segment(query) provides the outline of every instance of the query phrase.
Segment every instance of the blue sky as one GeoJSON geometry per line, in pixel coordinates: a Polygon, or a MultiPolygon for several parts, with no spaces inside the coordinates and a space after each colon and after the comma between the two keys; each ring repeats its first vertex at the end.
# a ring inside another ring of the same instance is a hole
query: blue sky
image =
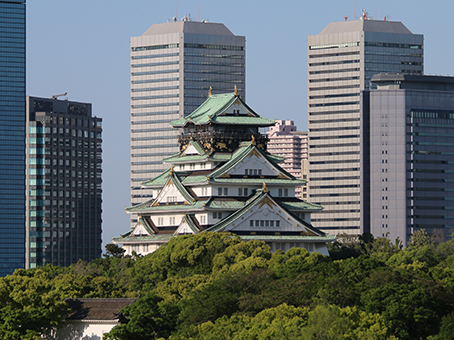
{"type": "Polygon", "coordinates": [[[317,34],[330,22],[343,21],[346,14],[350,20],[361,15],[361,8],[367,9],[371,18],[382,20],[386,15],[390,21],[401,21],[414,33],[425,34],[425,74],[454,75],[454,19],[454,3],[446,0],[430,2],[420,0],[380,1],[339,1],[329,0],[307,1],[249,1],[245,0],[211,1],[104,0],[27,0],[27,95],[46,97],[67,92],[69,100],[93,103],[93,114],[103,119],[103,242],[108,244],[112,237],[128,231],[129,225],[124,209],[129,203],[129,40],[131,36],[140,36],[154,23],[165,22],[178,14],[178,19],[190,14],[192,19],[207,19],[211,22],[223,22],[234,34],[246,36],[246,101],[255,111],[268,118],[294,120],[300,130],[307,130],[307,36],[317,34]]]}

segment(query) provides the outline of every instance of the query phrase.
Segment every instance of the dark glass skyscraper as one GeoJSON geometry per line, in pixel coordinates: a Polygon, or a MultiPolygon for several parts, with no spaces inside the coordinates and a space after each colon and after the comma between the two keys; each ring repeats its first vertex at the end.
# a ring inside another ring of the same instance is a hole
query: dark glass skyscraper
{"type": "Polygon", "coordinates": [[[88,261],[101,257],[102,171],[102,119],[92,116],[92,104],[63,100],[57,100],[55,96],[51,99],[47,98],[27,97],[27,162],[26,181],[27,185],[26,218],[26,268],[34,268],[41,265],[50,264],[64,266],[76,263],[80,259],[88,261]]]}
{"type": "Polygon", "coordinates": [[[25,24],[25,1],[11,0],[0,0],[0,277],[10,274],[17,268],[23,268],[25,264],[25,24]]]}

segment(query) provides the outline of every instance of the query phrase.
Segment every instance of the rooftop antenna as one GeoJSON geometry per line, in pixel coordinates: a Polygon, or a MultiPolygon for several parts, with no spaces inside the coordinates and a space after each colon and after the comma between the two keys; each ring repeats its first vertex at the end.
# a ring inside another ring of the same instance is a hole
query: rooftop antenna
{"type": "Polygon", "coordinates": [[[348,17],[347,15],[344,15],[344,20],[347,21],[348,17]]]}
{"type": "Polygon", "coordinates": [[[198,4],[198,17],[197,21],[200,22],[200,4],[198,4]]]}
{"type": "Polygon", "coordinates": [[[58,98],[59,97],[66,96],[67,94],[67,92],[64,92],[66,93],[54,95],[50,98],[54,100],[58,98]]]}

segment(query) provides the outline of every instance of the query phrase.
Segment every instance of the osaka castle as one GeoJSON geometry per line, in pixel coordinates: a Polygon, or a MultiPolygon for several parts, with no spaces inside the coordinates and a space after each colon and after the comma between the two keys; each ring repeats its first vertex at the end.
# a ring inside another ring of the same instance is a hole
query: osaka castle
{"type": "Polygon", "coordinates": [[[139,215],[138,222],[129,232],[113,239],[113,243],[122,245],[127,255],[133,252],[144,255],[154,251],[173,237],[206,232],[229,232],[237,235],[243,240],[261,240],[270,246],[272,251],[279,249],[285,251],[293,247],[306,248],[309,252],[316,251],[328,256],[327,243],[334,241],[335,237],[326,234],[311,225],[310,214],[322,210],[321,206],[295,198],[295,187],[305,185],[305,180],[294,177],[279,166],[284,158],[267,152],[268,136],[260,134],[259,129],[276,124],[273,120],[262,117],[255,112],[244,102],[235,89],[234,93],[211,95],[211,89],[205,102],[188,116],[172,122],[173,128],[180,128],[182,132],[179,138],[179,153],[162,160],[171,166],[168,170],[141,184],[153,190],[153,199],[128,208],[125,212],[139,215]]]}

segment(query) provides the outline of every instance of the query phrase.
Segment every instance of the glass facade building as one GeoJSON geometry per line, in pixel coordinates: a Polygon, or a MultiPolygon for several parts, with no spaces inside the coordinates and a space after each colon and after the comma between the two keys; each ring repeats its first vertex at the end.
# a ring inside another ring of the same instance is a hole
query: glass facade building
{"type": "Polygon", "coordinates": [[[9,1],[1,0],[0,5],[0,137],[0,276],[11,274],[17,268],[24,268],[25,264],[25,110],[25,30],[26,26],[25,19],[25,1],[9,1]]]}
{"type": "MultiPolygon", "coordinates": [[[[131,38],[131,202],[132,206],[152,198],[152,190],[142,188],[141,183],[155,177],[169,166],[162,163],[162,158],[178,152],[178,137],[181,132],[171,127],[170,122],[189,114],[205,101],[211,87],[213,94],[233,92],[235,84],[241,97],[245,99],[245,37],[235,35],[222,24],[185,20],[152,25],[142,36],[131,38]]],[[[132,215],[132,227],[136,221],[136,216],[132,215]]]]}
{"type": "Polygon", "coordinates": [[[366,155],[369,145],[369,132],[368,117],[361,114],[361,91],[369,89],[371,79],[374,74],[386,72],[419,75],[423,74],[423,35],[414,34],[399,22],[371,20],[363,16],[363,20],[358,20],[330,23],[320,34],[308,37],[308,126],[309,148],[309,201],[325,206],[323,212],[312,215],[312,222],[314,226],[326,232],[336,235],[342,233],[357,235],[369,230],[368,191],[369,182],[366,155]]]}
{"type": "Polygon", "coordinates": [[[87,261],[101,257],[102,190],[102,119],[92,116],[92,104],[63,100],[27,97],[27,160],[26,183],[27,187],[26,216],[26,269],[47,264],[66,266],[76,263],[80,259],[87,261]]]}
{"type": "Polygon", "coordinates": [[[371,79],[375,89],[363,92],[364,102],[363,114],[370,117],[370,154],[369,158],[370,180],[370,232],[375,236],[386,236],[392,240],[398,238],[406,245],[414,231],[424,229],[431,234],[436,234],[440,237],[450,238],[454,228],[454,77],[405,75],[399,74],[378,74],[371,79]]]}

